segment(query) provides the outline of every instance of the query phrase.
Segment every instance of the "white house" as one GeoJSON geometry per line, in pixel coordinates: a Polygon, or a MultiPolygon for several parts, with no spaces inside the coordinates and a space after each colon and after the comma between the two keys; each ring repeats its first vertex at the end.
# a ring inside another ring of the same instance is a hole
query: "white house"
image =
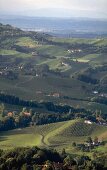
{"type": "Polygon", "coordinates": [[[88,124],[92,124],[93,123],[89,120],[85,120],[84,123],[88,124]]]}

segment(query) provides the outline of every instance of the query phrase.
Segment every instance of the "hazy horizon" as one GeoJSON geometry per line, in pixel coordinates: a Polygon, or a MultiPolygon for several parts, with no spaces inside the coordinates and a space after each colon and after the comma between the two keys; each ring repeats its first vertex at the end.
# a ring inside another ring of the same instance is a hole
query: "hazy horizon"
{"type": "Polygon", "coordinates": [[[9,15],[15,15],[19,16],[23,15],[24,16],[43,17],[57,17],[62,18],[71,17],[98,18],[98,19],[102,18],[107,19],[107,1],[105,0],[90,0],[89,2],[86,0],[58,0],[60,1],[54,0],[41,0],[43,1],[35,0],[0,0],[0,14],[9,15]]]}

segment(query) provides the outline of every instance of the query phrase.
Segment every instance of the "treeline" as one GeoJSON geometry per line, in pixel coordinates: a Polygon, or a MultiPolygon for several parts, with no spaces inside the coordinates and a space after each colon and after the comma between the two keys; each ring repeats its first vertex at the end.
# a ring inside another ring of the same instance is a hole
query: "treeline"
{"type": "Polygon", "coordinates": [[[98,66],[94,68],[88,68],[85,72],[89,74],[94,74],[95,73],[107,71],[107,64],[103,64],[103,66],[98,66]]]}
{"type": "Polygon", "coordinates": [[[72,153],[68,155],[65,150],[66,149],[63,149],[61,154],[59,154],[56,150],[42,149],[35,147],[29,148],[29,147],[27,148],[16,148],[12,150],[6,151],[0,150],[0,170],[42,170],[40,169],[49,170],[56,170],[54,169],[66,170],[70,169],[75,170],[83,170],[81,169],[88,170],[106,170],[107,168],[107,163],[106,165],[107,159],[107,153],[99,155],[93,153],[93,160],[91,159],[87,156],[74,156],[72,153]]]}
{"type": "Polygon", "coordinates": [[[21,100],[17,97],[8,95],[0,94],[0,101],[4,102],[2,103],[7,103],[13,105],[23,106],[24,108],[23,107],[22,111],[13,111],[11,108],[11,111],[6,110],[4,105],[2,106],[1,104],[0,109],[0,113],[2,117],[2,119],[0,122],[0,131],[4,131],[9,130],[16,128],[20,128],[29,126],[30,125],[40,125],[52,123],[65,121],[70,120],[72,120],[76,118],[86,118],[94,122],[96,122],[96,118],[94,112],[89,111],[81,108],[74,108],[70,106],[66,105],[65,106],[57,105],[56,105],[51,102],[45,102],[39,103],[31,101],[27,101],[21,100]],[[37,107],[45,111],[43,111],[37,112],[37,107]]]}
{"type": "MultiPolygon", "coordinates": [[[[8,110],[7,112],[5,108],[1,109],[2,121],[0,121],[0,131],[10,130],[10,129],[26,127],[30,125],[40,125],[52,123],[65,121],[72,120],[76,118],[81,118],[89,120],[93,122],[98,122],[98,116],[99,118],[100,116],[100,120],[107,121],[107,117],[106,114],[102,113],[103,112],[97,110],[97,111],[86,110],[83,108],[75,108],[68,105],[60,106],[62,105],[55,105],[54,103],[50,102],[45,102],[39,103],[35,101],[26,101],[14,96],[2,94],[0,94],[0,101],[1,101],[8,104],[21,106],[25,108],[22,109],[22,111],[12,111],[12,109],[10,115],[8,110]],[[44,111],[37,112],[37,108],[41,109],[44,111]]],[[[103,104],[107,104],[107,100],[105,97],[105,100],[96,98],[93,98],[89,101],[103,103],[103,104]]]]}
{"type": "Polygon", "coordinates": [[[71,112],[71,109],[68,113],[64,114],[66,113],[59,114],[61,113],[49,113],[43,112],[45,113],[40,113],[36,112],[36,109],[34,110],[31,109],[29,110],[25,108],[23,108],[21,112],[13,111],[14,112],[9,112],[2,109],[3,110],[1,116],[2,116],[2,120],[0,122],[0,131],[5,131],[17,128],[22,128],[26,127],[30,125],[39,125],[48,124],[52,123],[65,121],[72,120],[76,118],[86,118],[92,121],[96,121],[96,119],[94,115],[93,116],[90,112],[82,113],[84,112],[78,113],[71,112]]]}
{"type": "Polygon", "coordinates": [[[15,105],[23,106],[28,107],[37,107],[37,102],[31,101],[27,101],[20,99],[18,99],[20,98],[15,96],[3,94],[1,92],[0,97],[0,101],[4,103],[15,105]]]}
{"type": "Polygon", "coordinates": [[[43,108],[49,111],[52,111],[58,113],[68,113],[70,111],[74,113],[76,113],[85,112],[83,113],[89,112],[82,108],[74,108],[68,105],[62,105],[64,106],[60,105],[56,105],[52,102],[43,102],[39,103],[35,101],[29,101],[23,100],[18,97],[10,95],[8,95],[1,93],[0,96],[0,101],[4,103],[15,105],[24,106],[24,107],[39,108],[43,108]]]}
{"type": "Polygon", "coordinates": [[[33,48],[25,47],[26,46],[13,45],[12,48],[19,52],[28,54],[28,53],[32,52],[33,48]]]}
{"type": "Polygon", "coordinates": [[[97,102],[98,103],[107,105],[107,97],[103,97],[99,96],[100,97],[94,97],[90,100],[93,102],[97,102]]]}
{"type": "Polygon", "coordinates": [[[97,80],[98,79],[92,78],[89,76],[87,75],[82,74],[78,75],[78,80],[88,83],[94,84],[98,84],[100,82],[97,80]]]}

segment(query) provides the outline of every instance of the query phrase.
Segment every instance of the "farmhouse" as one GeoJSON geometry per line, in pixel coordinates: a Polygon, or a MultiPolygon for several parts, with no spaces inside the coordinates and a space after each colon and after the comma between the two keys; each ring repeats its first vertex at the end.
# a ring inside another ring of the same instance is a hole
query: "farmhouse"
{"type": "Polygon", "coordinates": [[[4,72],[0,71],[0,75],[4,74],[2,73],[4,72]]]}
{"type": "Polygon", "coordinates": [[[36,77],[39,77],[39,74],[36,74],[36,77]]]}
{"type": "Polygon", "coordinates": [[[93,94],[98,94],[98,91],[93,91],[93,94]]]}
{"type": "Polygon", "coordinates": [[[84,123],[88,124],[92,124],[93,123],[89,120],[85,120],[84,123]]]}
{"type": "Polygon", "coordinates": [[[98,124],[105,126],[107,126],[107,122],[103,121],[105,120],[96,119],[98,120],[98,124]]]}
{"type": "Polygon", "coordinates": [[[60,95],[59,93],[53,93],[52,96],[57,98],[61,96],[60,95]]]}
{"type": "Polygon", "coordinates": [[[103,97],[107,97],[107,93],[103,93],[99,94],[99,96],[103,97]]]}
{"type": "Polygon", "coordinates": [[[86,141],[85,146],[91,147],[100,146],[102,143],[103,142],[98,140],[98,142],[92,141],[92,143],[87,142],[86,141]]]}
{"type": "Polygon", "coordinates": [[[72,53],[81,52],[83,50],[79,49],[70,49],[69,48],[68,53],[72,53]]]}
{"type": "Polygon", "coordinates": [[[32,52],[32,56],[37,56],[37,53],[36,52],[32,52]]]}
{"type": "Polygon", "coordinates": [[[61,65],[64,66],[68,67],[69,65],[69,64],[62,62],[61,65]]]}

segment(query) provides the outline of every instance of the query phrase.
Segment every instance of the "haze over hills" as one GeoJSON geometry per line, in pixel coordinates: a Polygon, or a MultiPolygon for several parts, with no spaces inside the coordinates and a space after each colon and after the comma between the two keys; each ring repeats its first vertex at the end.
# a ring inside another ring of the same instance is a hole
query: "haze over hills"
{"type": "Polygon", "coordinates": [[[106,16],[106,11],[105,14],[100,13],[102,12],[96,13],[96,11],[94,11],[91,13],[90,14],[90,10],[88,10],[84,9],[84,10],[79,9],[75,10],[77,9],[72,9],[66,8],[66,7],[62,9],[63,8],[54,8],[50,7],[52,8],[43,8],[31,10],[32,9],[28,10],[24,10],[23,12],[23,10],[19,12],[15,11],[17,12],[6,12],[5,10],[5,12],[1,10],[0,14],[3,15],[3,14],[6,15],[12,15],[23,16],[38,17],[51,17],[56,18],[54,17],[59,18],[74,18],[72,17],[81,18],[86,18],[84,17],[88,18],[95,19],[93,18],[102,19],[107,19],[106,16]],[[87,16],[86,14],[87,12],[87,16]]]}
{"type": "Polygon", "coordinates": [[[9,14],[14,15],[34,16],[45,17],[62,17],[60,18],[67,17],[81,17],[100,18],[106,18],[107,20],[107,1],[105,0],[92,0],[88,1],[84,0],[58,0],[60,1],[54,0],[42,0],[44,1],[36,0],[7,0],[1,0],[0,3],[0,9],[1,13],[9,14]]]}
{"type": "Polygon", "coordinates": [[[1,15],[0,18],[0,22],[5,24],[9,24],[20,28],[24,30],[31,31],[33,31],[46,32],[56,36],[77,37],[95,37],[102,36],[107,34],[107,21],[102,19],[98,20],[99,19],[80,18],[64,18],[38,17],[17,16],[9,16],[1,15]]]}

